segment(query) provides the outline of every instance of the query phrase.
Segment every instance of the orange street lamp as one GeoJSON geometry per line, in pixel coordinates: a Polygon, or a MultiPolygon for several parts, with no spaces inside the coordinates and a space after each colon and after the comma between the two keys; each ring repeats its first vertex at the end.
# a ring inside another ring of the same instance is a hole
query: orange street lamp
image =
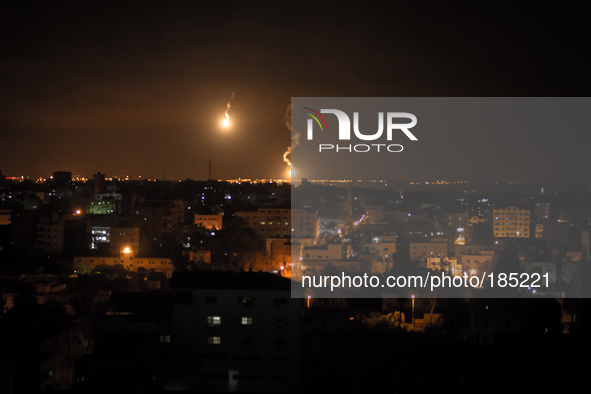
{"type": "Polygon", "coordinates": [[[414,316],[414,311],[415,299],[415,295],[412,295],[412,325],[414,326],[415,321],[414,316]]]}

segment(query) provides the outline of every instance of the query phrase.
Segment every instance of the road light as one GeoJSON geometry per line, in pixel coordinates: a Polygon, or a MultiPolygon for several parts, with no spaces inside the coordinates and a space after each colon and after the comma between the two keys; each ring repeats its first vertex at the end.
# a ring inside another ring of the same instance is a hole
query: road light
{"type": "Polygon", "coordinates": [[[412,295],[412,325],[414,326],[415,321],[414,316],[414,311],[415,299],[415,295],[412,295]]]}

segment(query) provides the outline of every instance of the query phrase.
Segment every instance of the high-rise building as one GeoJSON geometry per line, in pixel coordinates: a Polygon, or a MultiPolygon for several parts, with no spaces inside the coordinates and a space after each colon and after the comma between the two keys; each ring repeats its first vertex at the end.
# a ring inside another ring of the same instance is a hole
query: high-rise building
{"type": "Polygon", "coordinates": [[[184,215],[184,206],[181,200],[146,200],[138,207],[134,209],[137,216],[142,239],[141,244],[141,253],[144,255],[156,255],[169,252],[175,243],[180,242],[184,215]]]}
{"type": "Polygon", "coordinates": [[[105,174],[101,174],[99,171],[97,174],[93,174],[94,192],[95,193],[100,193],[104,191],[105,189],[105,174]]]}
{"type": "Polygon", "coordinates": [[[454,244],[457,245],[465,245],[467,236],[468,228],[470,224],[470,216],[468,211],[461,212],[443,213],[441,219],[442,228],[454,230],[456,234],[453,234],[454,244]]]}
{"type": "Polygon", "coordinates": [[[537,219],[541,220],[545,220],[550,218],[550,203],[542,202],[538,202],[535,204],[534,211],[534,218],[537,219]]]}
{"type": "Polygon", "coordinates": [[[35,247],[36,251],[49,254],[58,254],[62,252],[64,244],[64,223],[63,219],[57,219],[57,215],[54,214],[52,218],[42,218],[37,225],[37,234],[35,247]]]}
{"type": "Polygon", "coordinates": [[[493,228],[494,236],[498,238],[530,238],[530,211],[526,209],[522,209],[512,206],[505,209],[493,209],[493,228]]]}
{"type": "Polygon", "coordinates": [[[185,379],[177,378],[178,385],[184,389],[208,392],[233,392],[292,393],[299,392],[300,347],[302,299],[291,298],[291,281],[278,275],[254,272],[239,273],[215,271],[185,271],[174,273],[171,285],[175,292],[173,327],[170,342],[178,356],[191,361],[196,365],[186,369],[185,379]]]}
{"type": "Polygon", "coordinates": [[[20,212],[13,212],[11,217],[12,245],[13,254],[22,255],[26,255],[35,250],[35,243],[37,231],[37,216],[34,212],[28,211],[22,211],[20,212]]]}

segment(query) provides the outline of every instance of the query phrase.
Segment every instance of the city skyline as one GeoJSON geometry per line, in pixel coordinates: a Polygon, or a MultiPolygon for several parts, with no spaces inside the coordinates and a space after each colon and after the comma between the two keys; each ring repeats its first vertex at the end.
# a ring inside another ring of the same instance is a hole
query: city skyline
{"type": "MultiPolygon", "coordinates": [[[[510,19],[501,7],[492,9],[483,5],[460,6],[392,5],[380,12],[361,6],[316,5],[316,12],[271,6],[182,4],[174,8],[147,3],[140,10],[130,5],[70,5],[28,7],[9,5],[4,12],[0,80],[4,93],[0,113],[0,127],[4,148],[0,164],[5,174],[40,176],[59,169],[87,175],[98,172],[158,178],[164,174],[175,179],[207,179],[210,155],[218,178],[284,178],[287,168],[281,157],[291,141],[285,123],[285,112],[291,97],[475,97],[584,96],[589,89],[588,56],[582,52],[589,34],[579,14],[559,5],[539,5],[535,11],[521,5],[514,8],[510,19]],[[231,127],[225,130],[220,124],[232,93],[231,127]],[[421,16],[419,25],[399,16],[390,21],[389,14],[421,16]],[[555,29],[545,30],[549,22],[555,29]]],[[[521,163],[534,167],[529,177],[519,176],[521,180],[561,180],[566,176],[578,181],[577,169],[588,162],[584,147],[590,143],[588,135],[572,135],[565,127],[560,144],[551,136],[528,130],[519,135],[521,163]],[[552,171],[536,171],[536,163],[545,158],[553,163],[552,171]]],[[[473,151],[491,141],[477,132],[463,143],[463,150],[453,149],[455,142],[443,138],[424,142],[420,156],[437,165],[437,175],[427,166],[396,173],[395,180],[457,178],[458,168],[475,158],[473,151]]],[[[472,166],[466,180],[513,180],[510,166],[472,166]]],[[[496,144],[515,137],[499,129],[496,144]]]]}
{"type": "Polygon", "coordinates": [[[585,385],[591,328],[591,178],[589,167],[591,84],[591,26],[582,7],[562,2],[369,2],[325,1],[312,3],[252,2],[5,2],[0,5],[0,343],[0,394],[67,392],[78,393],[378,393],[384,391],[424,393],[560,392],[585,385]],[[536,377],[547,366],[552,372],[536,377]]]}

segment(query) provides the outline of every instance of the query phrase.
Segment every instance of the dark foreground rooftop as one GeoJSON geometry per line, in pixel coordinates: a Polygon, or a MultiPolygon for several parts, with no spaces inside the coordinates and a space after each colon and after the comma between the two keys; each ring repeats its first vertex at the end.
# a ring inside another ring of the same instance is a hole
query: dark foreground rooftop
{"type": "Polygon", "coordinates": [[[181,271],[173,273],[170,284],[172,288],[218,289],[238,289],[261,290],[285,290],[287,291],[291,289],[291,280],[275,274],[260,272],[240,272],[240,273],[228,271],[181,271]]]}

